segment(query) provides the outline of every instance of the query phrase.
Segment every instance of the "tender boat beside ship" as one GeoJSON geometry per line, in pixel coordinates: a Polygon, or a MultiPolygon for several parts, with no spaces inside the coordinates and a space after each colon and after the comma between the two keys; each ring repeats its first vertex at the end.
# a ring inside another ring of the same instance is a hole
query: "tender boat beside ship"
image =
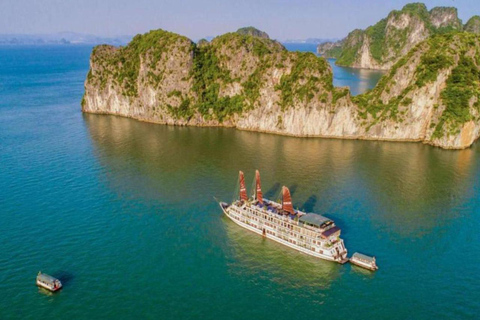
{"type": "Polygon", "coordinates": [[[41,287],[53,292],[57,291],[62,288],[62,283],[57,279],[49,275],[39,272],[37,276],[36,281],[37,286],[41,287]]]}
{"type": "Polygon", "coordinates": [[[239,199],[230,204],[220,201],[220,206],[227,217],[237,224],[249,230],[306,254],[323,259],[337,262],[342,264],[348,261],[346,248],[340,236],[341,231],[331,219],[312,213],[307,213],[294,209],[289,189],[283,185],[282,192],[282,202],[278,203],[263,198],[260,181],[260,175],[257,169],[255,180],[255,191],[253,197],[249,199],[246,191],[244,175],[242,171],[239,172],[239,199]]]}
{"type": "Polygon", "coordinates": [[[357,252],[353,254],[352,258],[349,259],[351,263],[361,267],[364,268],[374,271],[378,270],[378,266],[376,264],[376,257],[371,257],[357,252]]]}

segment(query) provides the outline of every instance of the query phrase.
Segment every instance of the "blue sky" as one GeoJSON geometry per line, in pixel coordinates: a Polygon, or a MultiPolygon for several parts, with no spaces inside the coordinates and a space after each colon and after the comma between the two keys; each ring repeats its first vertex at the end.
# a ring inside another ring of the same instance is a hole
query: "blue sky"
{"type": "MultiPolygon", "coordinates": [[[[403,5],[413,1],[391,0],[267,0],[111,0],[0,0],[0,33],[18,33],[39,34],[69,31],[106,36],[137,34],[160,28],[186,35],[194,40],[207,36],[214,36],[246,26],[252,25],[267,32],[271,37],[282,40],[289,39],[320,38],[341,38],[354,28],[364,28],[384,17],[393,9],[400,9],[403,5]]],[[[478,0],[432,0],[424,2],[430,10],[433,6],[454,6],[458,8],[460,18],[465,22],[473,15],[480,15],[480,4],[478,0]]]]}

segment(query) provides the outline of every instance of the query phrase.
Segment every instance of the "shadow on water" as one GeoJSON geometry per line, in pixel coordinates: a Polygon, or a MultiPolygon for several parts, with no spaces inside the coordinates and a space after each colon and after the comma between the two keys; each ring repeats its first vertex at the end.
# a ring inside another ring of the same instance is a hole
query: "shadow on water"
{"type": "Polygon", "coordinates": [[[281,185],[279,182],[275,182],[269,190],[264,193],[264,197],[271,200],[275,200],[275,196],[276,197],[279,195],[281,187],[281,185]]]}
{"type": "Polygon", "coordinates": [[[299,185],[295,183],[295,184],[292,185],[288,187],[290,191],[290,193],[292,197],[294,196],[296,191],[297,191],[298,186],[299,185]]]}
{"type": "Polygon", "coordinates": [[[302,207],[304,211],[308,213],[309,212],[313,212],[314,210],[314,208],[317,202],[317,196],[315,195],[311,195],[303,205],[302,207]]]}
{"type": "Polygon", "coordinates": [[[57,272],[54,276],[60,280],[63,286],[65,286],[69,285],[74,278],[74,275],[71,273],[67,271],[62,271],[64,270],[57,272]]]}

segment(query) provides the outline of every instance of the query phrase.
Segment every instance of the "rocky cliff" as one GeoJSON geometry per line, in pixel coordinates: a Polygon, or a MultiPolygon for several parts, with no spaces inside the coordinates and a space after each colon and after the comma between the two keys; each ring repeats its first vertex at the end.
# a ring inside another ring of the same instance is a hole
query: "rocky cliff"
{"type": "Polygon", "coordinates": [[[345,38],[343,40],[332,42],[331,41],[322,43],[317,46],[317,53],[327,58],[337,58],[340,56],[345,38]]]}
{"type": "Polygon", "coordinates": [[[473,16],[473,17],[469,19],[469,21],[465,24],[464,29],[467,32],[475,33],[476,34],[480,34],[480,16],[476,15],[478,16],[473,16]]]}
{"type": "Polygon", "coordinates": [[[249,35],[262,38],[269,39],[269,37],[267,33],[259,30],[255,28],[250,26],[251,27],[246,27],[238,29],[236,32],[237,34],[244,35],[249,35]]]}
{"type": "Polygon", "coordinates": [[[388,70],[403,56],[409,52],[415,45],[435,34],[439,34],[451,31],[459,31],[463,29],[462,23],[457,14],[457,9],[449,7],[436,7],[429,11],[423,3],[413,3],[405,6],[400,10],[393,11],[384,19],[364,30],[353,30],[346,38],[335,44],[330,44],[331,49],[320,44],[318,51],[322,51],[326,57],[338,58],[337,65],[359,68],[388,70]]]}
{"type": "Polygon", "coordinates": [[[419,141],[446,148],[464,148],[472,144],[479,134],[478,98],[479,94],[480,36],[464,33],[439,35],[417,46],[395,65],[374,90],[352,98],[347,88],[333,88],[331,69],[325,59],[317,57],[312,53],[288,52],[279,42],[245,33],[228,33],[198,46],[186,38],[166,31],[158,30],[134,38],[128,46],[120,48],[101,46],[94,48],[91,57],[91,67],[85,83],[85,95],[81,105],[84,112],[114,114],[156,123],[204,126],[232,126],[241,129],[299,136],[313,136],[360,139],[419,141]]]}

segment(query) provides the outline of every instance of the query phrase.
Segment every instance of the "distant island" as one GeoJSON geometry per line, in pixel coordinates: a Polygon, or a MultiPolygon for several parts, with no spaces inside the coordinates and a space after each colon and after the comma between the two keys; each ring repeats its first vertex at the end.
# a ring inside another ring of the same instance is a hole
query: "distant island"
{"type": "Polygon", "coordinates": [[[317,52],[326,57],[337,59],[336,65],[358,68],[388,70],[400,59],[419,43],[434,35],[457,31],[462,31],[480,34],[480,16],[473,16],[464,26],[458,16],[457,9],[453,7],[435,7],[429,11],[423,3],[412,3],[406,5],[400,10],[394,10],[384,19],[364,30],[357,29],[350,32],[346,38],[335,42],[327,42],[318,46],[317,52]]]}
{"type": "Polygon", "coordinates": [[[288,44],[291,43],[295,43],[314,44],[333,43],[337,41],[338,41],[338,39],[330,38],[308,38],[306,39],[288,39],[281,42],[284,43],[288,44]]]}
{"type": "Polygon", "coordinates": [[[456,30],[436,34],[419,43],[395,63],[374,89],[358,96],[352,97],[348,88],[334,88],[331,67],[325,59],[310,52],[288,52],[280,42],[270,39],[266,33],[249,28],[221,35],[211,41],[203,40],[196,44],[186,37],[162,30],[156,30],[135,37],[127,46],[119,48],[103,44],[94,48],[91,57],[91,68],[86,78],[82,110],[91,113],[119,115],[145,121],[172,125],[217,126],[235,127],[239,129],[298,136],[401,141],[419,141],[444,148],[459,149],[469,147],[480,135],[480,35],[456,30]]]}
{"type": "Polygon", "coordinates": [[[70,32],[60,32],[62,33],[44,34],[0,34],[0,45],[6,46],[19,45],[92,45],[107,44],[119,46],[120,45],[125,45],[133,38],[131,36],[106,37],[70,32]]]}

